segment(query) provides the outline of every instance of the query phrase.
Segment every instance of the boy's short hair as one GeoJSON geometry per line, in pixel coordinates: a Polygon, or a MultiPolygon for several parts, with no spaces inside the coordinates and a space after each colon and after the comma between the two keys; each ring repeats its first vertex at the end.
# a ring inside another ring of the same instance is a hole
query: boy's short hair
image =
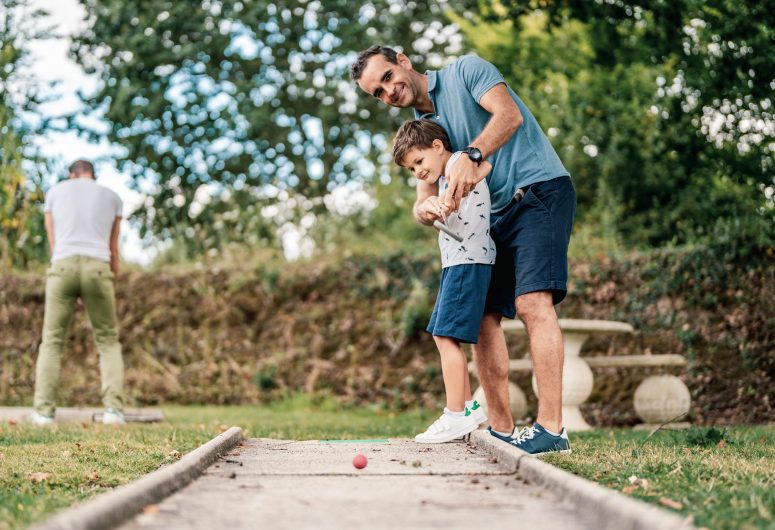
{"type": "Polygon", "coordinates": [[[374,45],[360,52],[357,57],[356,61],[351,65],[350,72],[350,76],[352,80],[357,82],[360,78],[370,58],[378,54],[384,56],[387,61],[393,64],[398,64],[397,53],[394,49],[384,46],[378,45],[374,45]]]}
{"type": "Polygon", "coordinates": [[[93,164],[89,161],[83,159],[79,159],[74,162],[69,166],[68,171],[70,174],[79,175],[91,175],[93,179],[95,177],[94,168],[93,164]]]}
{"type": "Polygon", "coordinates": [[[440,140],[447,151],[452,151],[451,143],[448,134],[442,126],[432,120],[426,119],[415,119],[404,122],[398,130],[395,137],[392,154],[394,162],[400,166],[403,166],[402,162],[409,151],[413,149],[426,149],[432,147],[433,140],[440,140]]]}

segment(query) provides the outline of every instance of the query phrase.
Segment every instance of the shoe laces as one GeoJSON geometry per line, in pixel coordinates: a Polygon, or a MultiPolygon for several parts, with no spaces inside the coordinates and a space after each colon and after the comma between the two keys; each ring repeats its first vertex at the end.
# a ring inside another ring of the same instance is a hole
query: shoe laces
{"type": "Polygon", "coordinates": [[[532,440],[539,431],[533,426],[529,426],[531,427],[526,427],[522,429],[519,433],[517,437],[517,444],[527,440],[532,440]]]}

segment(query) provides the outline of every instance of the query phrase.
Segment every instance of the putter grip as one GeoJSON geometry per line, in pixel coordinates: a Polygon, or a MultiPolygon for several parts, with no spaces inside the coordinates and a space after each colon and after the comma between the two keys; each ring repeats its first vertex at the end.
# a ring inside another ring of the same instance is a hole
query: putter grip
{"type": "Polygon", "coordinates": [[[433,224],[434,227],[442,231],[451,237],[461,243],[463,240],[462,236],[461,236],[452,230],[446,225],[437,220],[433,224]]]}

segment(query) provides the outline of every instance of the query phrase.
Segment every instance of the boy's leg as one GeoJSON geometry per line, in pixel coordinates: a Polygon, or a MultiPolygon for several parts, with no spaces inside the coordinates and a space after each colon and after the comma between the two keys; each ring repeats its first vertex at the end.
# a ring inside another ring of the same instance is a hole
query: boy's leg
{"type": "Polygon", "coordinates": [[[441,358],[442,370],[446,394],[446,406],[450,411],[457,412],[462,412],[465,407],[465,398],[466,382],[468,378],[466,359],[458,341],[449,337],[433,336],[439,350],[441,358]]]}
{"type": "Polygon", "coordinates": [[[53,263],[47,273],[44,316],[42,339],[36,363],[36,374],[34,394],[34,408],[41,415],[50,417],[54,416],[58,387],[62,352],[75,301],[78,295],[77,276],[70,258],[53,263]]]}
{"type": "Polygon", "coordinates": [[[100,357],[100,367],[102,383],[102,399],[106,408],[111,408],[121,411],[124,405],[123,387],[124,381],[124,367],[121,346],[119,340],[114,289],[113,284],[113,276],[108,263],[85,258],[81,274],[82,295],[87,312],[92,325],[95,341],[100,357]]]}

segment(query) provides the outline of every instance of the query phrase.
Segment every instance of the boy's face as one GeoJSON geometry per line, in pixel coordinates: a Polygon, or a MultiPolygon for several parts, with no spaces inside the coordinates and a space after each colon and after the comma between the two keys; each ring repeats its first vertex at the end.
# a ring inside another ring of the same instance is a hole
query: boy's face
{"type": "Polygon", "coordinates": [[[402,166],[412,172],[417,179],[430,184],[436,183],[444,170],[445,160],[443,156],[445,152],[443,144],[440,140],[434,140],[432,146],[428,148],[414,148],[409,150],[406,154],[402,162],[402,166]]]}

